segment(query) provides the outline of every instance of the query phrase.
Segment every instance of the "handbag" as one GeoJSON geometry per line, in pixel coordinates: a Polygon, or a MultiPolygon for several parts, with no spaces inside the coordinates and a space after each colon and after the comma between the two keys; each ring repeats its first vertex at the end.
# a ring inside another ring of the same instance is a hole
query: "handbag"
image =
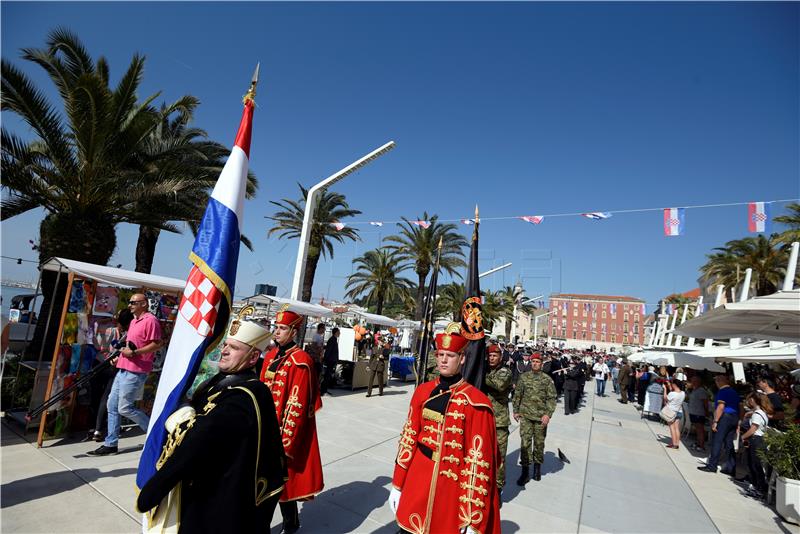
{"type": "Polygon", "coordinates": [[[671,408],[667,405],[661,409],[659,414],[662,420],[663,420],[667,423],[673,422],[677,416],[677,413],[671,408]]]}

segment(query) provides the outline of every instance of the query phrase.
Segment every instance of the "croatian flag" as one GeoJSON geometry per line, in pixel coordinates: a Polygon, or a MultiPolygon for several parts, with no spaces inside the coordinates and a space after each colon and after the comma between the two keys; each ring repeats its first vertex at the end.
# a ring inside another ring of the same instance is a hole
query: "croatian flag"
{"type": "Polygon", "coordinates": [[[337,231],[341,231],[342,230],[346,227],[346,223],[342,223],[337,221],[337,222],[330,223],[333,228],[337,231]]]}
{"type": "Polygon", "coordinates": [[[461,223],[465,225],[471,225],[475,224],[476,219],[461,219],[461,223]]]}
{"type": "Polygon", "coordinates": [[[609,212],[590,212],[588,213],[584,213],[581,215],[587,218],[596,220],[607,219],[613,215],[609,212]]]}
{"type": "Polygon", "coordinates": [[[752,202],[748,204],[748,230],[752,233],[769,233],[770,229],[769,204],[764,202],[752,202]]]}
{"type": "Polygon", "coordinates": [[[543,222],[544,218],[544,216],[521,216],[520,219],[524,221],[528,222],[532,224],[537,224],[537,225],[543,222]]]}
{"type": "Polygon", "coordinates": [[[419,226],[425,229],[429,228],[432,224],[428,221],[422,220],[418,220],[416,221],[412,221],[412,224],[419,226]]]}
{"type": "Polygon", "coordinates": [[[383,226],[383,222],[377,221],[370,221],[369,224],[373,226],[381,227],[383,226]]]}
{"type": "Polygon", "coordinates": [[[141,489],[153,475],[167,435],[164,425],[165,421],[178,407],[194,380],[202,360],[221,340],[225,333],[230,314],[238,261],[251,136],[254,103],[248,92],[235,144],[211,194],[189,258],[193,264],[187,280],[159,382],[146,439],[140,459],[136,480],[137,487],[141,489]]]}
{"type": "Polygon", "coordinates": [[[664,233],[665,236],[678,236],[684,234],[685,216],[685,208],[666,208],[663,215],[664,233]]]}

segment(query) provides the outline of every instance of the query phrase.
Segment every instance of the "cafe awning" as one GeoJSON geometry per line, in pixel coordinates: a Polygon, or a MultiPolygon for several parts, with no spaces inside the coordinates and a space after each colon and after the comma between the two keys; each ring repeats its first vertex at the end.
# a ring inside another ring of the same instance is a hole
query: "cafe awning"
{"type": "Polygon", "coordinates": [[[244,298],[243,300],[250,303],[267,305],[276,304],[279,306],[284,305],[288,305],[288,310],[305,316],[320,317],[330,317],[334,315],[333,311],[326,307],[312,303],[274,296],[260,294],[244,298]]]}
{"type": "Polygon", "coordinates": [[[68,259],[55,257],[49,260],[39,267],[44,271],[60,271],[66,273],[71,272],[79,276],[99,282],[114,286],[132,288],[144,288],[156,290],[168,293],[182,293],[187,281],[173,278],[104,266],[68,259]]]}

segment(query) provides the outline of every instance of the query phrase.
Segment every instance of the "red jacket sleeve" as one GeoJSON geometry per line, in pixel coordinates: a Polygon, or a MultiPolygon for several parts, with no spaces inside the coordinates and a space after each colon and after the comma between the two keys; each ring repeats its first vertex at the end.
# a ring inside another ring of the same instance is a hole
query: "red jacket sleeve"
{"type": "Polygon", "coordinates": [[[417,447],[417,438],[421,425],[422,405],[427,395],[423,393],[423,388],[417,388],[412,398],[406,423],[404,425],[399,442],[395,468],[392,482],[394,487],[402,491],[406,476],[412,459],[417,447]]]}

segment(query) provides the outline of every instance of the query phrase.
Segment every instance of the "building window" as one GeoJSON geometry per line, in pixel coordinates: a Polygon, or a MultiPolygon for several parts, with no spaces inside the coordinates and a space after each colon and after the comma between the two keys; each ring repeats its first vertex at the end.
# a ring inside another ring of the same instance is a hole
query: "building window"
{"type": "Polygon", "coordinates": [[[637,324],[635,325],[634,326],[634,333],[637,334],[639,333],[639,325],[637,324]]]}
{"type": "Polygon", "coordinates": [[[584,331],[582,333],[582,339],[585,340],[587,339],[587,333],[588,332],[584,331]]]}
{"type": "Polygon", "coordinates": [[[587,323],[588,322],[584,321],[582,323],[582,328],[585,329],[587,328],[587,323]]]}
{"type": "Polygon", "coordinates": [[[566,330],[562,329],[561,332],[561,337],[566,337],[566,330]]]}
{"type": "Polygon", "coordinates": [[[628,337],[627,335],[623,335],[623,343],[628,343],[628,337]]]}
{"type": "Polygon", "coordinates": [[[616,323],[612,323],[611,326],[611,330],[614,331],[616,330],[616,323]]]}
{"type": "Polygon", "coordinates": [[[601,340],[602,342],[606,342],[606,334],[602,333],[604,334],[601,334],[601,340]]]}
{"type": "Polygon", "coordinates": [[[587,310],[585,306],[583,312],[583,317],[587,317],[587,314],[588,316],[587,310]]]}
{"type": "Polygon", "coordinates": [[[611,334],[611,341],[612,343],[616,343],[616,334],[611,334]]]}
{"type": "Polygon", "coordinates": [[[605,303],[602,304],[602,309],[605,310],[607,309],[607,304],[605,303]]]}
{"type": "Polygon", "coordinates": [[[626,334],[629,331],[628,326],[628,325],[626,322],[623,327],[623,330],[626,334]]]}
{"type": "Polygon", "coordinates": [[[628,313],[625,313],[623,319],[624,321],[628,321],[629,317],[628,318],[628,313]]]}
{"type": "Polygon", "coordinates": [[[573,307],[573,316],[576,317],[578,316],[578,311],[577,307],[573,307]]]}
{"type": "Polygon", "coordinates": [[[602,318],[605,319],[607,318],[607,313],[606,311],[602,311],[602,318]]]}
{"type": "Polygon", "coordinates": [[[640,318],[640,316],[638,313],[634,315],[634,322],[639,322],[640,318]]]}

